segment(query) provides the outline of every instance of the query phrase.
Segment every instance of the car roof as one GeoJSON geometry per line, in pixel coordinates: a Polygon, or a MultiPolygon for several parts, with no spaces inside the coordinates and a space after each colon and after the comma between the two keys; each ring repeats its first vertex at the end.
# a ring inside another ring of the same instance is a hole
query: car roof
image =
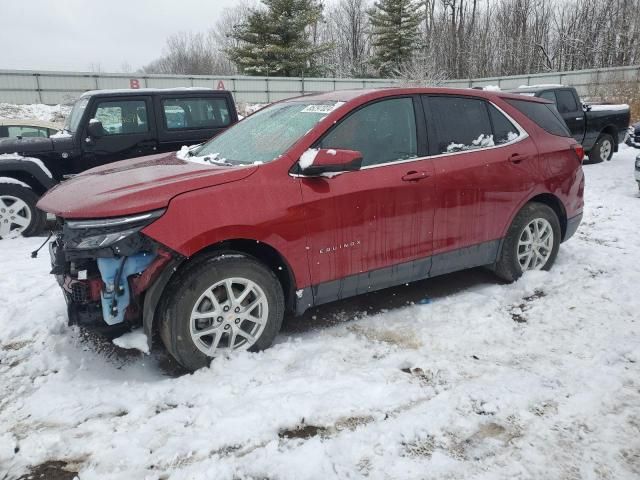
{"type": "Polygon", "coordinates": [[[36,119],[0,119],[0,126],[29,126],[59,130],[62,124],[55,123],[36,119]]]}
{"type": "Polygon", "coordinates": [[[498,98],[510,98],[520,100],[526,99],[535,102],[549,103],[546,100],[533,97],[524,97],[520,95],[503,91],[491,91],[466,88],[424,87],[382,87],[384,88],[339,90],[327,92],[305,95],[284,100],[284,102],[299,101],[325,101],[348,102],[356,100],[365,101],[392,96],[405,95],[427,94],[436,95],[440,94],[445,95],[449,95],[468,96],[489,99],[498,98]]]}
{"type": "Polygon", "coordinates": [[[80,97],[98,96],[114,96],[135,95],[152,94],[150,95],[165,94],[177,94],[200,93],[209,93],[230,94],[229,90],[222,90],[204,87],[176,87],[172,88],[150,88],[128,89],[113,89],[91,90],[83,93],[80,97]]]}

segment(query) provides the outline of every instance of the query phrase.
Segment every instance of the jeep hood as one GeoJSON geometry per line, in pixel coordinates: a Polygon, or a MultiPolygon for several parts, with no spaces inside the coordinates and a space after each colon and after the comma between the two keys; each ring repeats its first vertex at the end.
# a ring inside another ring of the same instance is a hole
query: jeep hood
{"type": "Polygon", "coordinates": [[[52,152],[54,149],[53,142],[50,138],[36,137],[14,138],[0,139],[0,153],[16,153],[25,154],[44,152],[52,152]]]}
{"type": "Polygon", "coordinates": [[[115,163],[89,170],[68,180],[48,191],[37,204],[38,208],[64,218],[94,218],[115,217],[163,208],[167,206],[172,198],[180,194],[199,189],[223,184],[243,179],[255,172],[259,167],[255,165],[226,167],[201,164],[178,159],[175,153],[149,156],[115,163]]]}

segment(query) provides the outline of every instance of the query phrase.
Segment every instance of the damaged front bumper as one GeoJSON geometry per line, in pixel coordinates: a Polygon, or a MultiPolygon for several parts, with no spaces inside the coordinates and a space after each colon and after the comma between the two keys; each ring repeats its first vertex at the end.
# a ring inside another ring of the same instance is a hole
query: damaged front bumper
{"type": "MultiPolygon", "coordinates": [[[[120,327],[143,324],[146,292],[162,275],[168,265],[176,262],[178,255],[139,232],[159,215],[139,219],[123,224],[109,223],[97,226],[97,221],[78,222],[68,221],[62,223],[62,230],[49,245],[52,267],[52,271],[61,287],[67,304],[69,324],[80,325],[107,331],[120,327]]],[[[156,304],[150,305],[146,307],[155,309],[156,304]]]]}

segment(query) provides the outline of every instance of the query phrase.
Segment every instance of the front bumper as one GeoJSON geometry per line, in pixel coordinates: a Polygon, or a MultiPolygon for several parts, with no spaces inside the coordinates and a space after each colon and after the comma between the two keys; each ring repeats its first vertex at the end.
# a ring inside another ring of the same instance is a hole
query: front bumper
{"type": "MultiPolygon", "coordinates": [[[[107,332],[113,327],[131,326],[142,323],[144,294],[172,258],[172,253],[140,234],[139,242],[141,249],[126,256],[115,254],[113,250],[103,249],[91,251],[81,251],[65,248],[64,235],[60,234],[49,246],[53,274],[61,288],[67,305],[69,324],[96,328],[107,332]]],[[[128,239],[128,245],[132,246],[136,239],[128,239]]]]}

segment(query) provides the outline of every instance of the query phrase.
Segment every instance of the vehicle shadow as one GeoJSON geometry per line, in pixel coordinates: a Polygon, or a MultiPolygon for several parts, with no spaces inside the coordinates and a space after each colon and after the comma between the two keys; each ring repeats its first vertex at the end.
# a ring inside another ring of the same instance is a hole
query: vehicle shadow
{"type": "Polygon", "coordinates": [[[325,328],[352,320],[356,317],[366,313],[370,315],[407,306],[421,302],[428,303],[435,299],[445,297],[478,285],[487,284],[499,284],[503,283],[498,277],[485,268],[481,267],[452,273],[374,292],[352,297],[309,309],[305,314],[299,317],[289,314],[285,316],[282,334],[295,334],[325,328]]]}

